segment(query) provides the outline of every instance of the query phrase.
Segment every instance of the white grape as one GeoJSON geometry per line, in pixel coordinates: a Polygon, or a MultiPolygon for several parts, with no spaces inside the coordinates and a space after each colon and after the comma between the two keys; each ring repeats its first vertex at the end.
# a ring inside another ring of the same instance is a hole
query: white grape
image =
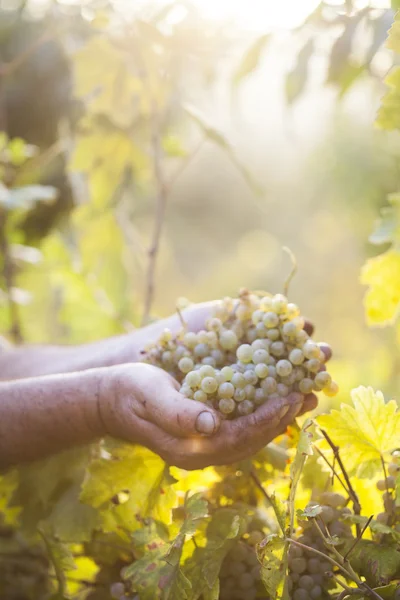
{"type": "Polygon", "coordinates": [[[216,373],[214,368],[208,365],[202,365],[199,370],[199,374],[201,378],[208,377],[215,377],[216,373]]]}
{"type": "Polygon", "coordinates": [[[295,348],[289,354],[289,359],[293,365],[300,365],[304,362],[305,358],[303,353],[301,349],[295,348]]]}
{"type": "Polygon", "coordinates": [[[269,353],[264,349],[258,349],[253,352],[253,357],[252,359],[254,364],[265,363],[267,362],[269,355],[269,353]]]}
{"type": "Polygon", "coordinates": [[[312,379],[308,378],[303,378],[299,383],[299,391],[304,394],[309,394],[313,391],[314,383],[312,379]]]}
{"type": "Polygon", "coordinates": [[[194,364],[192,359],[188,357],[185,357],[181,358],[178,364],[178,366],[181,372],[186,374],[193,370],[194,364]]]}
{"type": "Polygon", "coordinates": [[[288,386],[282,383],[278,383],[277,386],[277,393],[282,397],[287,397],[289,393],[289,389],[288,386]]]}
{"type": "Polygon", "coordinates": [[[244,389],[245,394],[247,399],[251,400],[254,398],[255,394],[255,389],[254,385],[250,384],[247,384],[244,389]]]}
{"type": "Polygon", "coordinates": [[[307,359],[319,359],[320,355],[320,349],[318,345],[310,340],[308,340],[303,346],[302,350],[304,355],[307,359]]]}
{"type": "Polygon", "coordinates": [[[248,344],[241,344],[243,345],[239,346],[236,352],[236,355],[239,360],[244,363],[250,363],[253,357],[253,351],[252,347],[248,344]]]}
{"type": "Polygon", "coordinates": [[[321,366],[320,361],[317,359],[308,359],[304,364],[305,368],[309,371],[313,373],[318,373],[321,366]]]}
{"type": "Polygon", "coordinates": [[[197,332],[197,337],[199,345],[200,344],[207,344],[207,331],[203,330],[201,330],[197,332]]]}
{"type": "Polygon", "coordinates": [[[238,372],[236,372],[232,377],[231,382],[235,387],[236,388],[244,388],[246,384],[246,379],[245,379],[243,374],[238,372]]]}
{"type": "Polygon", "coordinates": [[[193,392],[192,388],[185,384],[183,385],[182,385],[180,389],[180,393],[185,396],[185,397],[190,399],[193,398],[193,392]]]}
{"type": "Polygon", "coordinates": [[[216,367],[216,363],[215,359],[211,356],[208,356],[201,359],[201,363],[204,365],[210,366],[214,368],[216,367]]]}
{"type": "Polygon", "coordinates": [[[283,356],[285,352],[285,344],[281,341],[276,341],[271,344],[270,352],[274,355],[274,356],[279,357],[283,356]]]}
{"type": "Polygon", "coordinates": [[[246,393],[244,389],[240,388],[236,388],[234,393],[233,398],[235,401],[236,402],[241,402],[245,400],[246,398],[246,393]]]}
{"type": "Polygon", "coordinates": [[[290,375],[292,371],[292,366],[291,362],[285,359],[284,359],[277,361],[276,367],[276,371],[279,376],[284,377],[290,375]]]}
{"type": "Polygon", "coordinates": [[[286,313],[288,318],[291,319],[292,319],[297,316],[300,315],[300,311],[298,306],[296,304],[292,303],[288,303],[286,313]]]}
{"type": "Polygon", "coordinates": [[[235,402],[232,398],[228,398],[226,397],[219,400],[218,407],[222,414],[228,415],[234,412],[236,407],[235,402]]]}
{"type": "Polygon", "coordinates": [[[202,390],[197,390],[194,394],[193,399],[199,402],[205,403],[206,401],[207,403],[208,398],[207,394],[202,390]]]}
{"type": "Polygon", "coordinates": [[[257,338],[258,337],[258,333],[256,329],[254,328],[249,328],[246,333],[246,341],[250,344],[252,344],[257,338]]]}
{"type": "Polygon", "coordinates": [[[274,342],[280,339],[280,333],[279,329],[273,328],[269,330],[268,329],[267,335],[268,339],[272,342],[274,342]]]}
{"type": "Polygon", "coordinates": [[[328,386],[323,389],[323,392],[326,396],[331,397],[335,396],[339,391],[339,388],[337,383],[333,381],[328,385],[328,386]]]}
{"type": "Polygon", "coordinates": [[[220,335],[219,342],[222,348],[226,350],[233,350],[238,344],[238,338],[235,332],[231,330],[224,330],[220,335]]]}
{"type": "Polygon", "coordinates": [[[276,328],[277,327],[279,323],[279,319],[278,315],[274,312],[271,311],[264,314],[263,321],[264,326],[268,329],[276,328]]]}
{"type": "Polygon", "coordinates": [[[214,394],[218,387],[218,383],[216,379],[213,377],[207,376],[202,379],[201,385],[201,389],[207,394],[214,394]]]}
{"type": "Polygon", "coordinates": [[[257,388],[255,391],[254,400],[253,400],[256,405],[260,405],[264,403],[266,401],[267,397],[266,393],[265,392],[262,388],[257,388]]]}
{"type": "Polygon", "coordinates": [[[243,375],[246,382],[248,384],[256,385],[258,381],[258,378],[253,368],[246,370],[244,374],[243,375]]]}
{"type": "Polygon", "coordinates": [[[222,328],[222,320],[216,317],[213,317],[208,320],[206,324],[208,329],[211,331],[215,332],[219,332],[222,328]]]}
{"type": "Polygon", "coordinates": [[[253,401],[252,403],[249,399],[245,399],[243,402],[239,403],[237,409],[240,415],[247,415],[251,414],[254,410],[254,408],[253,401]]]}
{"type": "Polygon", "coordinates": [[[267,336],[267,331],[268,331],[265,326],[262,322],[261,322],[256,325],[256,330],[258,338],[265,339],[267,336]]]}
{"type": "Polygon", "coordinates": [[[280,294],[276,294],[272,299],[272,310],[279,314],[282,314],[286,312],[288,302],[286,297],[284,295],[280,294]]]}
{"type": "Polygon", "coordinates": [[[229,366],[224,366],[221,370],[221,375],[224,377],[225,381],[231,381],[232,377],[233,377],[234,373],[233,369],[229,366]]]}
{"type": "Polygon", "coordinates": [[[298,330],[296,325],[297,324],[292,321],[287,321],[289,322],[284,323],[282,327],[282,333],[289,338],[297,336],[296,335],[298,330]]]}
{"type": "Polygon", "coordinates": [[[257,377],[261,379],[266,378],[269,374],[269,368],[266,364],[262,363],[260,363],[256,365],[254,370],[257,377]]]}
{"type": "Polygon", "coordinates": [[[232,398],[234,394],[235,390],[234,386],[230,383],[229,382],[225,382],[221,384],[220,384],[218,388],[218,396],[221,398],[232,398]]]}
{"type": "Polygon", "coordinates": [[[199,371],[191,371],[186,375],[185,379],[185,383],[192,388],[195,388],[199,386],[201,381],[201,377],[199,373],[199,371]]]}
{"type": "Polygon", "coordinates": [[[259,309],[258,309],[252,313],[252,321],[254,325],[256,325],[260,322],[261,322],[264,316],[264,311],[259,309]]]}
{"type": "Polygon", "coordinates": [[[191,332],[187,332],[183,337],[183,342],[185,346],[191,349],[192,349],[196,346],[198,342],[196,333],[191,332]]]}
{"type": "Polygon", "coordinates": [[[260,304],[262,310],[267,311],[271,311],[272,307],[272,297],[268,296],[266,296],[261,299],[260,304]]]}
{"type": "Polygon", "coordinates": [[[251,345],[253,349],[253,351],[260,350],[268,350],[267,346],[267,342],[263,339],[256,339],[251,345]]]}
{"type": "Polygon", "coordinates": [[[199,343],[195,346],[194,351],[194,353],[197,358],[203,358],[209,355],[210,349],[207,343],[199,343]]]}
{"type": "Polygon", "coordinates": [[[323,389],[324,387],[329,386],[332,380],[332,378],[330,374],[326,371],[322,371],[317,373],[314,380],[315,384],[319,389],[323,389]]]}
{"type": "Polygon", "coordinates": [[[268,394],[270,394],[276,392],[277,388],[277,380],[272,377],[268,376],[268,377],[262,380],[261,385],[262,389],[268,394]]]}
{"type": "Polygon", "coordinates": [[[212,349],[211,352],[211,356],[215,361],[216,365],[220,365],[223,364],[224,360],[224,353],[219,349],[212,349]]]}

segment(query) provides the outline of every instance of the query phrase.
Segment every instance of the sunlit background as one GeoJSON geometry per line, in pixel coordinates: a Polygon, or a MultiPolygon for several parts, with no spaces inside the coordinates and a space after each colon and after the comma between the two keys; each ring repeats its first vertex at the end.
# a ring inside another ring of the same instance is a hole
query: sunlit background
{"type": "MultiPolygon", "coordinates": [[[[77,125],[65,128],[62,118],[58,132],[66,149],[67,170],[79,208],[59,222],[46,238],[34,241],[45,254],[44,264],[21,273],[21,282],[32,292],[30,303],[21,308],[25,335],[29,341],[83,341],[123,330],[128,322],[140,323],[155,210],[155,200],[151,146],[141,129],[131,137],[149,162],[136,171],[120,196],[115,195],[124,174],[111,166],[120,145],[105,158],[102,175],[95,183],[90,171],[91,155],[105,149],[114,129],[102,129],[103,138],[85,146],[80,145],[99,125],[93,117],[93,97],[119,75],[100,56],[87,58],[84,51],[92,36],[113,41],[118,49],[130,47],[135,22],[151,24],[138,42],[146,56],[147,44],[153,44],[155,80],[161,72],[167,103],[165,135],[176,151],[167,150],[164,167],[168,177],[179,172],[169,195],[156,271],[154,313],[161,316],[173,312],[177,297],[198,301],[234,294],[242,286],[280,292],[291,267],[282,247],[289,246],[298,260],[298,273],[291,286],[291,296],[317,325],[317,338],[330,342],[334,349],[333,371],[343,390],[339,400],[345,400],[351,388],[359,384],[372,385],[399,397],[399,377],[395,329],[367,329],[363,311],[364,288],[359,283],[360,270],[367,257],[378,251],[367,241],[387,194],[398,189],[400,147],[396,138],[378,130],[373,124],[384,88],[384,79],[393,64],[393,54],[383,45],[393,17],[389,1],[247,0],[195,0],[171,3],[153,0],[100,2],[33,0],[27,3],[25,18],[39,23],[50,18],[62,23],[60,38],[74,74],[74,93],[85,105],[77,125]],[[86,281],[100,283],[94,301],[77,275],[56,273],[56,232],[72,250],[76,266],[83,251],[86,281]],[[189,119],[182,106],[194,109],[223,137],[229,149],[209,138],[189,119]],[[114,238],[111,229],[95,228],[105,214],[117,217],[119,235],[114,238]],[[171,42],[167,52],[157,40],[156,29],[171,42]],[[263,38],[260,48],[243,67],[248,51],[263,38]],[[110,192],[105,203],[98,201],[99,190],[110,192]],[[84,246],[76,245],[76,226],[84,246]],[[45,279],[52,270],[53,280],[45,279]]],[[[96,110],[120,130],[131,126],[129,93],[124,86],[115,98],[115,112],[99,100],[96,110]]],[[[0,8],[8,19],[17,3],[2,1],[0,8]]],[[[29,87],[34,103],[42,89],[29,87]]],[[[20,78],[29,76],[22,68],[20,78]]]]}

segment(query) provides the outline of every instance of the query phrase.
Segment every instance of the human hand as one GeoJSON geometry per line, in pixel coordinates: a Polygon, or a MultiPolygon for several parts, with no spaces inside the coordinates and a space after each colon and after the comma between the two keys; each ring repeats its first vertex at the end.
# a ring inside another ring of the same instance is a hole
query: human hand
{"type": "Polygon", "coordinates": [[[179,385],[170,375],[158,368],[144,364],[128,364],[104,370],[104,376],[99,396],[99,406],[105,432],[112,436],[145,446],[161,456],[168,464],[189,470],[237,462],[253,455],[280,434],[292,423],[296,416],[317,406],[315,395],[304,396],[294,392],[286,398],[274,399],[257,408],[253,414],[232,420],[222,420],[220,414],[203,404],[186,398],[179,391],[179,385]]]}

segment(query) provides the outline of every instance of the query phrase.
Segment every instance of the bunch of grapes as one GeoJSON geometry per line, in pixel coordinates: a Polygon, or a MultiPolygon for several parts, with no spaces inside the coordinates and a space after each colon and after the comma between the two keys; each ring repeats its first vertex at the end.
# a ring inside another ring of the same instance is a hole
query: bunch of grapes
{"type": "MultiPolygon", "coordinates": [[[[327,591],[332,585],[332,579],[330,575],[332,564],[311,550],[317,550],[327,555],[328,553],[322,537],[312,520],[303,523],[295,539],[301,544],[310,548],[310,551],[291,543],[289,551],[289,589],[291,600],[322,600],[330,597],[327,591]]],[[[324,533],[328,532],[332,536],[336,536],[341,540],[352,537],[351,527],[340,519],[352,511],[345,507],[346,499],[340,494],[332,492],[326,492],[321,495],[320,499],[322,512],[317,517],[319,525],[324,533]]]]}
{"type": "Polygon", "coordinates": [[[232,504],[245,504],[249,506],[256,506],[258,501],[256,486],[250,476],[235,465],[223,467],[213,467],[220,476],[221,480],[215,482],[207,491],[207,496],[210,502],[219,506],[227,503],[232,504]]]}
{"type": "Polygon", "coordinates": [[[400,451],[395,451],[392,455],[391,461],[387,467],[387,478],[377,481],[377,487],[379,491],[383,492],[382,497],[383,499],[384,511],[378,514],[376,518],[380,523],[393,527],[400,533],[400,507],[396,506],[395,494],[396,480],[400,474],[400,451]]]}
{"type": "Polygon", "coordinates": [[[259,519],[254,519],[248,527],[247,533],[239,540],[235,544],[225,558],[220,571],[220,600],[254,600],[263,596],[263,587],[260,572],[261,567],[258,560],[255,547],[265,538],[265,534],[263,530],[262,524],[259,519]]]}
{"type": "Polygon", "coordinates": [[[203,403],[214,408],[228,419],[252,413],[258,406],[273,398],[286,397],[293,391],[304,395],[322,390],[327,396],[334,396],[338,391],[338,387],[326,370],[325,357],[320,345],[311,340],[304,328],[305,322],[298,307],[281,294],[260,296],[243,289],[236,301],[229,298],[224,299],[215,310],[215,315],[206,322],[205,329],[195,333],[184,328],[175,336],[167,329],[157,343],[146,348],[144,359],[151,364],[165,369],[181,383],[181,393],[186,397],[203,403]]]}

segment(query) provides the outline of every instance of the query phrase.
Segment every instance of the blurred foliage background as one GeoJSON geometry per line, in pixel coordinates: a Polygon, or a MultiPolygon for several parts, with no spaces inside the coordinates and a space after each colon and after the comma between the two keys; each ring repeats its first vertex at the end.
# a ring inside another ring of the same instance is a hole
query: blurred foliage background
{"type": "Polygon", "coordinates": [[[0,2],[0,142],[1,185],[0,190],[0,331],[11,340],[29,342],[80,343],[129,330],[150,318],[172,313],[180,296],[195,302],[235,294],[241,286],[280,292],[291,266],[281,247],[289,246],[298,259],[298,274],[291,285],[291,297],[316,324],[318,339],[330,342],[335,350],[331,369],[342,390],[336,403],[347,400],[350,389],[362,383],[398,397],[400,378],[397,329],[368,328],[362,306],[365,287],[360,284],[360,271],[367,258],[378,252],[367,240],[389,193],[399,189],[400,149],[398,138],[375,127],[376,112],[385,89],[384,79],[397,59],[384,43],[397,6],[388,0],[356,1],[272,0],[96,1],[4,0],[0,2]]]}

